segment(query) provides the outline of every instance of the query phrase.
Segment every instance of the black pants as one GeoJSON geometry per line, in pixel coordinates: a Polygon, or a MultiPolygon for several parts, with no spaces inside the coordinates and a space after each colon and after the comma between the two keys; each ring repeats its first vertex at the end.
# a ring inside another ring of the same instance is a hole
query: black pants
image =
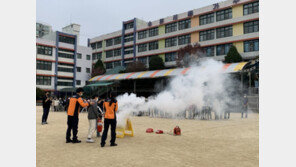
{"type": "Polygon", "coordinates": [[[43,124],[43,122],[47,122],[47,120],[50,108],[44,107],[46,108],[43,108],[42,122],[43,124]]]}
{"type": "Polygon", "coordinates": [[[79,119],[78,116],[70,116],[68,115],[67,125],[68,125],[67,131],[66,134],[66,140],[70,140],[71,138],[71,129],[73,133],[73,138],[71,139],[76,140],[77,140],[78,126],[79,119]]]}
{"type": "Polygon", "coordinates": [[[104,129],[103,134],[101,140],[101,144],[105,144],[105,140],[107,139],[108,129],[109,129],[109,125],[111,125],[111,138],[110,143],[113,144],[115,143],[116,137],[116,123],[117,123],[116,119],[105,119],[104,122],[104,129]]]}

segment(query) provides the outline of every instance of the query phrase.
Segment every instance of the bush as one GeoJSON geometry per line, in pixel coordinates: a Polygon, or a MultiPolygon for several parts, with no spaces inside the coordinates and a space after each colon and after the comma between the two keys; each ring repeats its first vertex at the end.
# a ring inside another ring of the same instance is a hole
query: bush
{"type": "Polygon", "coordinates": [[[158,56],[152,56],[149,62],[149,70],[156,70],[163,69],[165,68],[164,64],[163,59],[158,56]]]}
{"type": "Polygon", "coordinates": [[[225,63],[233,63],[240,62],[242,61],[242,57],[241,56],[238,52],[235,46],[233,45],[232,45],[229,50],[227,54],[227,56],[225,56],[225,63]]]}
{"type": "Polygon", "coordinates": [[[105,73],[106,71],[105,67],[104,67],[103,63],[99,58],[94,66],[93,65],[91,76],[92,77],[99,75],[101,75],[105,73]]]}

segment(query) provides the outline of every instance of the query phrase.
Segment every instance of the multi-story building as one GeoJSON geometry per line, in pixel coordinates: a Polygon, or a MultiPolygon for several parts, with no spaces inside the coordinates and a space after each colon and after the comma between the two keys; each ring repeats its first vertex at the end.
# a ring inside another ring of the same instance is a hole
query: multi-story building
{"type": "MultiPolygon", "coordinates": [[[[90,78],[91,68],[91,53],[92,51],[90,47],[80,46],[78,44],[78,38],[79,32],[75,34],[66,33],[73,31],[67,26],[66,31],[64,27],[62,32],[58,31],[52,32],[46,35],[41,38],[36,38],[36,48],[37,46],[36,55],[36,61],[37,65],[36,70],[36,86],[42,89],[49,91],[59,92],[66,88],[81,87],[85,85],[87,80],[90,78]]],[[[74,24],[69,25],[76,29],[80,25],[74,24]]]]}
{"type": "Polygon", "coordinates": [[[44,23],[37,22],[36,25],[36,38],[40,38],[44,36],[45,35],[46,35],[52,32],[52,26],[44,23]]]}
{"type": "Polygon", "coordinates": [[[92,47],[92,59],[94,64],[97,59],[101,59],[105,64],[107,70],[111,69],[118,66],[124,66],[133,61],[140,61],[148,66],[150,57],[156,55],[160,56],[164,61],[166,66],[175,66],[177,52],[180,48],[190,44],[199,43],[204,48],[206,56],[219,60],[223,60],[231,45],[235,45],[238,51],[242,56],[244,60],[250,59],[259,56],[259,0],[228,0],[222,2],[168,17],[153,21],[146,22],[136,18],[122,23],[122,29],[118,31],[96,37],[88,40],[88,45],[92,47]]]}

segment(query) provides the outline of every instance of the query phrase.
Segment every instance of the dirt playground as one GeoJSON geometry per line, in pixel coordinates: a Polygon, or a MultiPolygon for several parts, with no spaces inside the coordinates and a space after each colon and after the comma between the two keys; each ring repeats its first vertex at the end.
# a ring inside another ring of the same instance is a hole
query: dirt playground
{"type": "Polygon", "coordinates": [[[134,131],[134,137],[117,138],[116,142],[119,146],[115,147],[109,147],[110,134],[109,134],[104,148],[100,148],[100,138],[95,138],[95,143],[85,143],[88,130],[88,122],[86,113],[81,113],[79,122],[78,137],[83,142],[78,144],[69,143],[65,143],[65,137],[67,125],[67,116],[65,112],[49,112],[48,125],[41,125],[42,107],[36,107],[36,143],[37,167],[95,167],[99,166],[104,167],[161,167],[167,166],[172,167],[259,167],[259,114],[255,113],[249,113],[249,118],[245,119],[241,119],[239,113],[231,113],[230,120],[221,120],[217,121],[213,120],[177,120],[161,118],[139,117],[130,117],[134,131]],[[171,135],[173,129],[177,125],[181,126],[182,136],[175,136],[171,135]],[[153,128],[155,131],[159,129],[163,130],[165,134],[146,133],[146,128],[153,128]]]}

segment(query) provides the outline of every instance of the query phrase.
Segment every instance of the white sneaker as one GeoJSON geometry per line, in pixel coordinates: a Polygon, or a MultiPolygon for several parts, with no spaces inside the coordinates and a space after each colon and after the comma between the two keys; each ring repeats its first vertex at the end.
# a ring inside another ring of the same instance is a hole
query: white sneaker
{"type": "Polygon", "coordinates": [[[94,143],[94,140],[90,138],[89,138],[85,141],[88,143],[94,143]]]}

